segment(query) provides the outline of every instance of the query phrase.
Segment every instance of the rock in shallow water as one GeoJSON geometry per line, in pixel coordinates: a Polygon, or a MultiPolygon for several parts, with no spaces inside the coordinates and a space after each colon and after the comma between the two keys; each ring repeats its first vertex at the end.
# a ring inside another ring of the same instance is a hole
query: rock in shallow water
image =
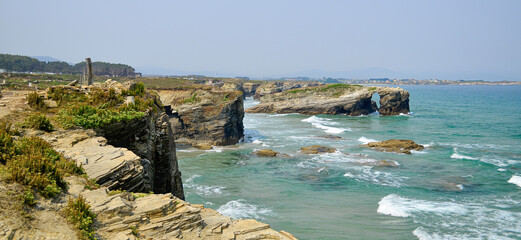
{"type": "Polygon", "coordinates": [[[253,152],[253,154],[254,154],[261,157],[274,157],[278,155],[280,153],[269,149],[261,149],[263,150],[258,150],[253,152]]]}
{"type": "Polygon", "coordinates": [[[304,147],[301,148],[301,152],[305,154],[311,154],[328,153],[333,153],[337,151],[335,148],[326,147],[318,145],[314,145],[310,146],[304,147]]]}
{"type": "Polygon", "coordinates": [[[421,145],[417,144],[413,141],[412,140],[400,139],[392,139],[384,141],[367,143],[369,144],[363,146],[366,146],[371,147],[379,151],[388,152],[393,152],[400,153],[411,154],[411,150],[415,150],[418,151],[423,149],[425,148],[421,145]]]}

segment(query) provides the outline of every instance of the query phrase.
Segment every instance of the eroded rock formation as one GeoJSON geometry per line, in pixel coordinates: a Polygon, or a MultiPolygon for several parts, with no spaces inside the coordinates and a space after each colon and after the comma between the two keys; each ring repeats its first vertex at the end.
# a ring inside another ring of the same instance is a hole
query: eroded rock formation
{"type": "Polygon", "coordinates": [[[171,110],[168,119],[171,126],[175,134],[176,143],[194,145],[229,145],[237,143],[244,135],[243,119],[244,115],[242,91],[227,91],[206,89],[181,89],[179,90],[160,90],[159,94],[164,105],[170,106],[171,110]]]}
{"type": "Polygon", "coordinates": [[[354,85],[334,84],[332,85],[294,89],[277,93],[266,94],[260,97],[260,104],[246,110],[246,112],[253,113],[298,113],[310,115],[325,114],[341,114],[353,116],[366,115],[378,110],[382,116],[396,115],[409,112],[409,96],[408,92],[400,88],[378,87],[365,87],[354,85]],[[380,110],[374,101],[371,101],[373,94],[380,94],[380,110]]]}

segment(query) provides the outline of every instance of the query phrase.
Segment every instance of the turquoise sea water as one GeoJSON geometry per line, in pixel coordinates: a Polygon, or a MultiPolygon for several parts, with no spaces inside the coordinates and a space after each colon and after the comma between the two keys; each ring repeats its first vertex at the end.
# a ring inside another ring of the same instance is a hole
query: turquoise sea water
{"type": "MultiPolygon", "coordinates": [[[[309,116],[294,114],[246,114],[244,121],[246,138],[243,144],[205,151],[186,149],[177,152],[183,177],[187,201],[205,205],[233,218],[254,218],[270,224],[274,229],[287,231],[302,239],[521,239],[521,86],[403,86],[410,94],[411,115],[386,117],[375,115],[355,117],[323,115],[309,116]],[[411,139],[426,146],[426,150],[409,155],[379,152],[359,146],[370,141],[381,141],[394,138],[411,139]],[[316,144],[337,148],[339,152],[320,155],[303,155],[298,152],[301,147],[316,144]],[[270,149],[291,155],[287,158],[260,158],[250,154],[254,149],[270,149]],[[395,161],[398,167],[376,167],[369,164],[378,160],[395,161]],[[316,137],[325,134],[340,136],[345,140],[324,139],[316,137]]],[[[252,99],[246,101],[246,107],[256,104],[252,99]]]]}

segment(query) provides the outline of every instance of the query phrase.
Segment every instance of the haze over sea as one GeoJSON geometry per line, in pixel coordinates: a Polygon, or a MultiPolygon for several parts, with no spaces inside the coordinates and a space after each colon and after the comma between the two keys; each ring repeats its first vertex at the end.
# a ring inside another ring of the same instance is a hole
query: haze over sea
{"type": "MultiPolygon", "coordinates": [[[[326,115],[310,116],[295,114],[246,114],[244,120],[246,138],[243,144],[206,151],[181,149],[177,152],[183,174],[187,201],[205,205],[233,218],[254,218],[270,224],[272,228],[290,232],[301,239],[521,239],[521,86],[401,86],[410,92],[410,115],[385,117],[377,115],[355,117],[326,115]],[[425,150],[410,155],[379,152],[359,145],[372,141],[380,141],[394,138],[410,139],[425,146],[425,150]],[[304,155],[297,152],[301,147],[316,144],[337,148],[339,152],[319,155],[304,155]],[[266,148],[288,154],[290,158],[261,158],[250,154],[253,150],[266,148]],[[376,167],[369,164],[379,160],[392,161],[400,165],[396,167],[376,167]],[[345,140],[326,139],[316,137],[325,134],[340,136],[345,140]]],[[[244,107],[253,106],[256,102],[248,98],[244,107]]]]}

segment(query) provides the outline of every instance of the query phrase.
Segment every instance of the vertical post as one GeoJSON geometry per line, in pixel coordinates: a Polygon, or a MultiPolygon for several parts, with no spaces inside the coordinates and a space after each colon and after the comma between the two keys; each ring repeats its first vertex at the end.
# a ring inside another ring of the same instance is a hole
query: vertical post
{"type": "Polygon", "coordinates": [[[85,59],[87,66],[87,80],[86,78],[87,85],[92,85],[93,83],[93,78],[92,65],[91,58],[87,58],[85,59]]]}

